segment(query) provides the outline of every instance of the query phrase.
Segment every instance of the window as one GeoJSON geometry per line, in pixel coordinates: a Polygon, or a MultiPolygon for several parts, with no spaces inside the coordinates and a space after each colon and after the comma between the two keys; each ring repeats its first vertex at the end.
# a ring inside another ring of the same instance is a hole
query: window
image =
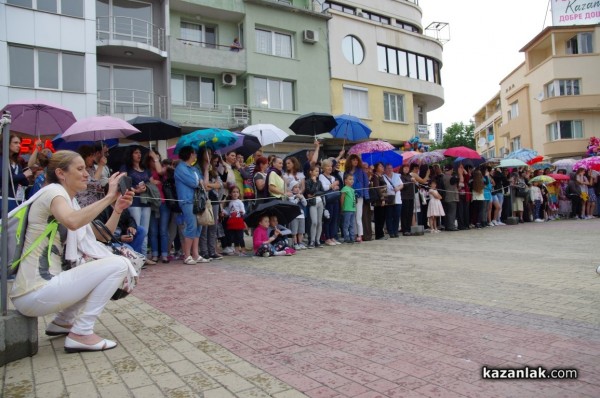
{"type": "Polygon", "coordinates": [[[210,48],[216,48],[216,28],[204,25],[181,21],[180,26],[181,34],[181,38],[186,44],[199,45],[210,48]]]}
{"type": "Polygon", "coordinates": [[[344,56],[346,60],[353,64],[357,65],[363,62],[364,56],[364,50],[362,45],[358,39],[355,36],[349,35],[343,39],[342,44],[342,49],[344,56]]]}
{"type": "Polygon", "coordinates": [[[348,114],[355,116],[359,118],[369,118],[368,105],[368,90],[363,88],[357,87],[351,87],[345,86],[343,89],[344,111],[343,113],[348,114]]]}
{"type": "Polygon", "coordinates": [[[583,126],[581,120],[574,120],[572,121],[558,121],[547,125],[548,139],[550,141],[562,140],[567,139],[572,139],[583,138],[583,126]]]}
{"type": "Polygon", "coordinates": [[[215,105],[215,80],[210,78],[194,76],[190,76],[181,74],[172,74],[171,79],[171,102],[173,105],[186,106],[193,109],[204,108],[213,108],[215,105]]]}
{"type": "Polygon", "coordinates": [[[41,11],[77,17],[83,17],[83,0],[7,0],[7,4],[10,4],[23,7],[35,9],[41,11]]]}
{"type": "Polygon", "coordinates": [[[510,144],[511,150],[511,152],[521,149],[521,145],[520,136],[512,139],[510,144]]]}
{"type": "Polygon", "coordinates": [[[293,86],[292,82],[272,79],[260,78],[254,78],[255,92],[255,106],[262,108],[286,110],[290,111],[294,109],[293,98],[293,86]]]}
{"type": "Polygon", "coordinates": [[[384,93],[384,120],[404,122],[405,121],[404,108],[404,95],[395,94],[389,93],[384,93]]]}
{"type": "Polygon", "coordinates": [[[292,58],[292,35],[276,32],[260,29],[256,29],[256,51],[263,54],[273,55],[288,58],[292,58]]]}
{"type": "Polygon", "coordinates": [[[440,66],[439,62],[431,58],[402,50],[380,45],[378,45],[377,51],[378,67],[378,71],[423,80],[438,84],[441,84],[440,71],[440,66]]]}
{"type": "Polygon", "coordinates": [[[84,78],[85,74],[84,55],[80,54],[65,53],[54,50],[42,49],[38,49],[9,45],[9,54],[10,84],[14,86],[51,89],[78,92],[85,92],[85,86],[84,78]]]}
{"type": "Polygon", "coordinates": [[[592,39],[592,32],[583,32],[585,33],[580,33],[570,39],[566,43],[566,54],[588,54],[593,52],[592,39]]]}
{"type": "Polygon", "coordinates": [[[511,104],[510,103],[510,108],[508,111],[508,120],[511,120],[517,118],[519,115],[519,110],[518,101],[516,101],[511,104]]]}
{"type": "Polygon", "coordinates": [[[493,126],[488,126],[487,131],[487,141],[490,143],[494,142],[494,138],[495,139],[493,126]]]}
{"type": "Polygon", "coordinates": [[[114,65],[97,65],[98,114],[112,114],[117,113],[126,114],[149,115],[153,115],[154,99],[154,95],[152,85],[153,73],[152,69],[130,67],[114,65]]]}
{"type": "Polygon", "coordinates": [[[555,80],[551,82],[546,85],[546,95],[548,98],[556,96],[573,95],[580,95],[580,79],[565,79],[563,80],[555,80]]]}

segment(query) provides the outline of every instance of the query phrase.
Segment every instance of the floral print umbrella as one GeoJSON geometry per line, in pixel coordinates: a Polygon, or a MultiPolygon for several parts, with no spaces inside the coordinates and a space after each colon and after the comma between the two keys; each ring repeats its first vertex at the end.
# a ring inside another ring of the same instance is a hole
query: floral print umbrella
{"type": "Polygon", "coordinates": [[[382,152],[396,149],[390,143],[379,140],[374,141],[370,141],[357,144],[353,146],[349,149],[348,154],[362,154],[367,153],[382,152]]]}

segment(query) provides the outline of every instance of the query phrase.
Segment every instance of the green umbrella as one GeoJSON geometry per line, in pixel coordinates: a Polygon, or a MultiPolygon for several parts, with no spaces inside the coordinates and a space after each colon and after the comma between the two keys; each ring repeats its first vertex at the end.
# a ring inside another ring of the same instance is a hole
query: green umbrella
{"type": "Polygon", "coordinates": [[[502,168],[506,167],[524,167],[528,166],[524,161],[516,159],[502,159],[499,166],[497,166],[502,168]]]}
{"type": "Polygon", "coordinates": [[[539,175],[529,180],[530,183],[535,182],[539,182],[547,184],[554,183],[556,180],[553,178],[549,176],[545,175],[539,175]]]}

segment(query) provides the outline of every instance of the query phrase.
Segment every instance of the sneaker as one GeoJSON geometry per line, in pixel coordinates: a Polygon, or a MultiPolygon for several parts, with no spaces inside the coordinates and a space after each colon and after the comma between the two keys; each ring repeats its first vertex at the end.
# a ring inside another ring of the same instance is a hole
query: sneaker
{"type": "Polygon", "coordinates": [[[223,249],[223,254],[228,255],[233,254],[235,251],[233,247],[230,246],[223,249]]]}
{"type": "Polygon", "coordinates": [[[327,240],[326,242],[325,240],[325,245],[330,246],[334,246],[337,244],[332,240],[327,240]]]}
{"type": "Polygon", "coordinates": [[[170,261],[168,257],[163,256],[162,258],[161,256],[161,262],[164,263],[169,263],[170,261]]]}
{"type": "Polygon", "coordinates": [[[498,226],[502,226],[507,225],[501,221],[496,221],[496,225],[498,226]]]}
{"type": "Polygon", "coordinates": [[[199,256],[196,260],[196,263],[206,263],[210,262],[210,259],[208,258],[204,258],[203,256],[199,256]]]}
{"type": "Polygon", "coordinates": [[[300,244],[294,244],[293,247],[295,250],[301,250],[300,244]]]}
{"type": "Polygon", "coordinates": [[[190,265],[194,265],[198,263],[190,256],[189,256],[184,260],[184,264],[190,265]]]}
{"type": "Polygon", "coordinates": [[[333,242],[337,245],[341,245],[342,243],[336,240],[333,240],[333,242]]]}
{"type": "Polygon", "coordinates": [[[209,258],[211,260],[222,260],[223,258],[224,257],[218,254],[212,254],[214,255],[210,255],[209,258]]]}
{"type": "Polygon", "coordinates": [[[262,257],[270,257],[270,253],[268,252],[266,252],[262,254],[262,257]]]}
{"type": "Polygon", "coordinates": [[[537,223],[544,222],[544,220],[542,219],[537,218],[538,219],[536,219],[533,221],[537,223]]]}
{"type": "Polygon", "coordinates": [[[494,222],[493,221],[489,223],[488,222],[487,226],[492,227],[496,226],[494,222]]]}
{"type": "Polygon", "coordinates": [[[300,243],[299,246],[300,250],[305,250],[307,249],[306,245],[305,245],[302,243],[300,243]]]}
{"type": "Polygon", "coordinates": [[[306,247],[306,249],[313,249],[315,248],[315,244],[311,242],[312,243],[309,243],[306,247]]]}

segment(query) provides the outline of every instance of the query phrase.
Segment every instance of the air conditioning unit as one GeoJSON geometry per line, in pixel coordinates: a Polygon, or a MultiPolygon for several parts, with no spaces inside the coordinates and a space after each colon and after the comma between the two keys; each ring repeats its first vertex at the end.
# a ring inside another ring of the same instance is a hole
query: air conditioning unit
{"type": "Polygon", "coordinates": [[[236,84],[237,76],[235,75],[236,74],[224,72],[226,73],[222,73],[222,82],[223,86],[229,86],[229,87],[237,85],[236,84]]]}
{"type": "Polygon", "coordinates": [[[313,30],[304,30],[303,33],[303,42],[308,43],[314,44],[314,43],[318,42],[318,32],[313,30]]]}

